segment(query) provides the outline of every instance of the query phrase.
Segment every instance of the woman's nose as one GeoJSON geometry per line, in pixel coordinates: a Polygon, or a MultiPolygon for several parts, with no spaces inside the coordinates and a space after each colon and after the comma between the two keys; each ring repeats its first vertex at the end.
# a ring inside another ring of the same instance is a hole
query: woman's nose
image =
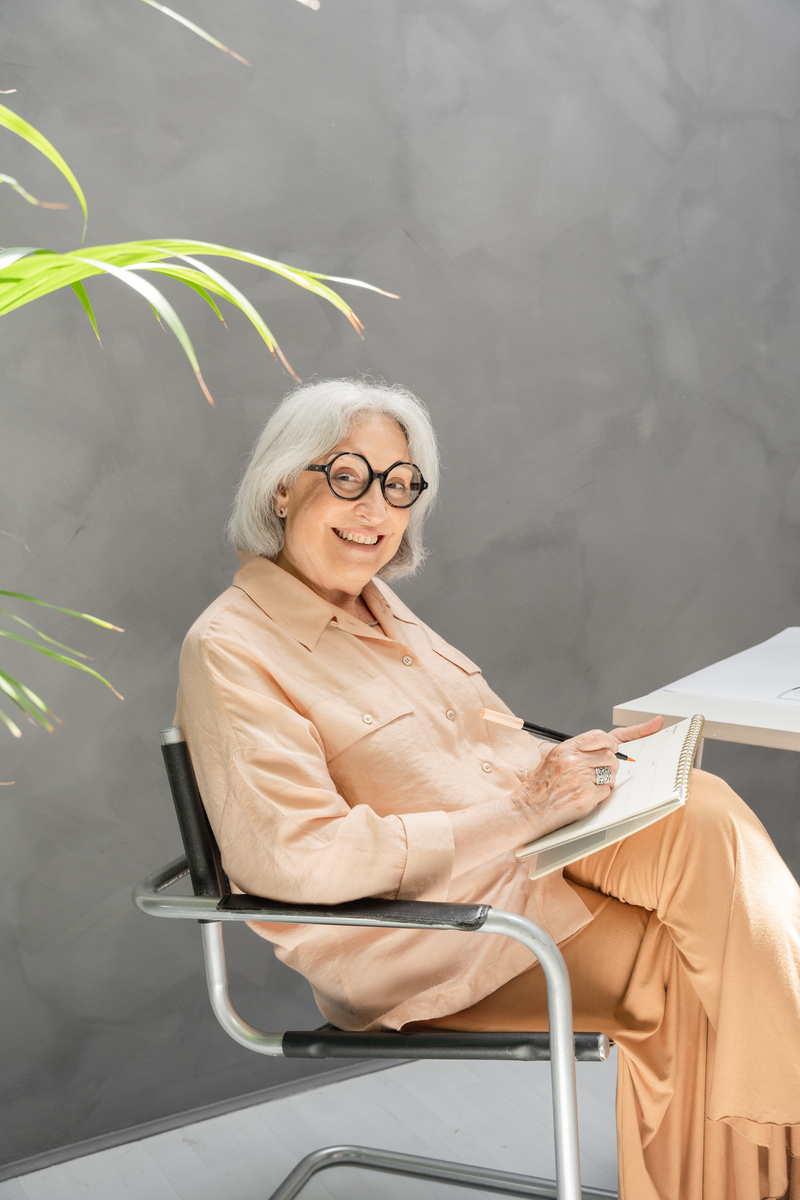
{"type": "Polygon", "coordinates": [[[379,478],[375,479],[365,494],[359,498],[355,507],[366,515],[370,515],[382,517],[386,510],[386,502],[383,495],[379,478]]]}

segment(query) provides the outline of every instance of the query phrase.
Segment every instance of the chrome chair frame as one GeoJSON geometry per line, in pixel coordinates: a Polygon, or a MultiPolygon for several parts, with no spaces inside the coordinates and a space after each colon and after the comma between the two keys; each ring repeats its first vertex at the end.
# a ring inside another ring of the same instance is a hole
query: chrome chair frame
{"type": "Polygon", "coordinates": [[[281,1057],[410,1059],[455,1058],[550,1061],[556,1168],[556,1181],[358,1146],[331,1146],[304,1157],[269,1200],[291,1200],[317,1171],[335,1165],[358,1166],[519,1196],[580,1200],[616,1200],[616,1193],[603,1189],[581,1189],[574,1060],[599,1061],[608,1057],[609,1043],[606,1035],[573,1033],[569,975],[557,946],[545,931],[521,916],[481,905],[365,900],[335,906],[293,905],[230,892],[197,787],[181,730],[176,727],[162,732],[162,746],[186,853],[144,879],[133,891],[134,904],[145,914],[171,919],[195,920],[200,922],[208,990],[213,1010],[224,1031],[245,1048],[264,1055],[281,1057]],[[279,923],[448,930],[510,937],[528,948],[546,973],[549,1033],[475,1033],[435,1030],[406,1034],[392,1031],[346,1032],[327,1026],[315,1031],[272,1033],[254,1028],[235,1009],[229,991],[223,935],[224,922],[257,920],[279,923]],[[164,895],[170,887],[189,874],[195,895],[164,895]]]}

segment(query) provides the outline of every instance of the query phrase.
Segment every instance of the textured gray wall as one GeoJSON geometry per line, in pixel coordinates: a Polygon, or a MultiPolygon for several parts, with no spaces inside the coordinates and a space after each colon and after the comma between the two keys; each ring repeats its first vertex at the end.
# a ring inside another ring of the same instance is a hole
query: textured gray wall
{"type": "MultiPolygon", "coordinates": [[[[289,0],[183,0],[178,8],[254,60],[249,71],[137,1],[31,0],[4,7],[1,87],[19,89],[9,102],[54,140],[80,178],[90,202],[89,244],[163,234],[215,240],[399,291],[401,302],[348,291],[368,330],[363,346],[335,312],[290,285],[231,268],[305,377],[369,372],[411,385],[431,404],[447,465],[441,505],[430,523],[430,565],[402,593],[421,615],[483,665],[491,682],[522,714],[570,729],[607,722],[619,703],[798,622],[800,235],[800,10],[787,0],[325,0],[318,15],[289,0]]],[[[93,681],[10,652],[6,660],[52,700],[66,727],[2,742],[0,829],[0,961],[6,1162],[286,1081],[309,1068],[259,1061],[217,1032],[202,993],[196,929],[145,920],[130,907],[130,884],[177,850],[155,736],[171,720],[179,642],[192,619],[228,581],[234,565],[221,531],[245,451],[290,382],[236,312],[227,333],[197,300],[181,299],[218,409],[208,408],[176,343],[158,328],[144,303],[104,278],[90,283],[104,338],[101,352],[74,296],[56,296],[2,320],[2,526],[28,545],[0,536],[3,584],[111,618],[128,630],[120,636],[49,618],[49,631],[87,649],[126,697],[122,704],[93,681]]],[[[796,872],[800,867],[797,756],[718,746],[707,757],[756,807],[796,872]]],[[[233,939],[236,986],[253,1021],[312,1018],[306,991],[247,934],[233,939]]],[[[35,211],[6,189],[0,197],[5,243],[74,248],[79,215],[35,211]]],[[[2,167],[44,198],[68,198],[54,170],[3,133],[2,167]]]]}

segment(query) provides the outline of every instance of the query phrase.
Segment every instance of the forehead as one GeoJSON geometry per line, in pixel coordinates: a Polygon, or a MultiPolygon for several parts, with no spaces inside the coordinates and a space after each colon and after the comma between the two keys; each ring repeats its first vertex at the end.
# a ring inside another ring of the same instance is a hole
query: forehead
{"type": "Polygon", "coordinates": [[[363,455],[374,468],[383,469],[398,461],[407,460],[409,451],[406,436],[396,421],[385,414],[368,413],[360,416],[353,423],[344,439],[330,451],[329,457],[346,450],[363,455]]]}

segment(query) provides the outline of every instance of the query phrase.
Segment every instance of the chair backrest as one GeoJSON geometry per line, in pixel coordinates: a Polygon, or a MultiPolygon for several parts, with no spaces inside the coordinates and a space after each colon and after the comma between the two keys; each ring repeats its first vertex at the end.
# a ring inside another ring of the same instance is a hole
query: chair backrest
{"type": "Polygon", "coordinates": [[[161,731],[162,751],[193,887],[194,895],[213,898],[230,895],[230,885],[222,866],[220,852],[203,805],[185,738],[180,727],[175,726],[161,731]]]}

